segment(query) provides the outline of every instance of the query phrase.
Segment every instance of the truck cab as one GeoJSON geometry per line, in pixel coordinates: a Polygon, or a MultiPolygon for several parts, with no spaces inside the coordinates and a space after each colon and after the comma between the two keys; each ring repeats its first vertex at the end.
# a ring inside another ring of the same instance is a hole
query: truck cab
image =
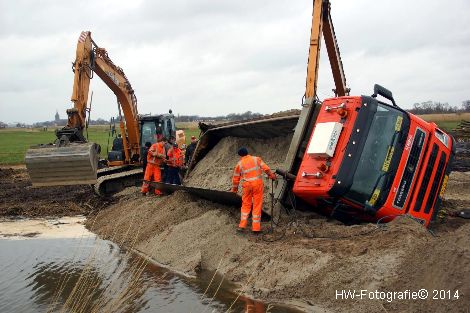
{"type": "Polygon", "coordinates": [[[428,226],[438,212],[442,195],[445,189],[455,148],[453,138],[438,128],[436,124],[426,122],[418,117],[403,110],[396,105],[391,92],[376,84],[373,96],[352,97],[348,96],[328,99],[323,102],[311,135],[294,184],[293,190],[296,195],[309,204],[333,215],[364,220],[378,220],[389,221],[398,215],[407,214],[411,215],[424,225],[428,226]],[[379,94],[390,100],[392,105],[377,100],[379,94]]]}

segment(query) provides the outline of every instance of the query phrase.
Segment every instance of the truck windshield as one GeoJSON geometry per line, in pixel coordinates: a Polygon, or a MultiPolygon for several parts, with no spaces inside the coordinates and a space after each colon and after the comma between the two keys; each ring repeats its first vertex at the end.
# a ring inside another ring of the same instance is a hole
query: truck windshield
{"type": "Polygon", "coordinates": [[[402,155],[403,146],[400,140],[405,114],[402,112],[391,107],[386,106],[379,103],[375,114],[371,122],[371,126],[356,170],[354,176],[352,185],[346,197],[363,204],[367,202],[371,205],[374,206],[379,198],[383,198],[388,191],[391,183],[390,174],[395,172],[398,164],[393,164],[392,160],[394,155],[402,155]]]}

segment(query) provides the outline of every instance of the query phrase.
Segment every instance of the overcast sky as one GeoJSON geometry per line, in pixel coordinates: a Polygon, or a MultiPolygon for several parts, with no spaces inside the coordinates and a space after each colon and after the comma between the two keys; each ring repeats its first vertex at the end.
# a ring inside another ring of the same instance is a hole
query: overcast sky
{"type": "MultiPolygon", "coordinates": [[[[62,118],[69,107],[73,81],[71,63],[75,57],[76,42],[82,30],[90,30],[96,43],[106,49],[114,62],[123,68],[137,95],[139,113],[163,113],[170,109],[180,114],[216,115],[249,111],[268,113],[299,107],[304,92],[312,9],[312,0],[239,0],[235,1],[213,0],[190,0],[120,1],[0,0],[0,122],[28,122],[52,120],[57,109],[62,118]]],[[[470,99],[470,0],[439,1],[435,0],[331,0],[333,19],[348,83],[352,95],[372,94],[373,83],[379,83],[392,90],[397,101],[403,108],[410,108],[413,103],[430,100],[446,102],[459,106],[463,100],[470,99]]],[[[108,118],[117,115],[116,99],[96,75],[89,89],[94,91],[92,118],[108,118]]],[[[333,83],[327,57],[323,45],[318,94],[321,99],[332,96],[333,83]]]]}

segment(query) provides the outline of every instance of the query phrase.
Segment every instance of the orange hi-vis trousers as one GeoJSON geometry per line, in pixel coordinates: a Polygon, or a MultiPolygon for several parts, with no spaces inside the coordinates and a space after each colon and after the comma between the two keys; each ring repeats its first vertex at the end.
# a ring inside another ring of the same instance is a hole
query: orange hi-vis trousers
{"type": "MultiPolygon", "coordinates": [[[[147,193],[149,188],[149,181],[157,182],[161,182],[161,169],[159,164],[149,163],[147,163],[147,165],[144,176],[144,181],[141,190],[142,193],[147,193]]],[[[160,196],[161,192],[159,190],[155,189],[155,194],[160,196]]]]}
{"type": "Polygon", "coordinates": [[[252,220],[252,231],[256,232],[261,231],[261,219],[263,199],[263,179],[258,179],[253,181],[247,181],[243,182],[242,187],[242,197],[241,218],[239,226],[241,228],[247,228],[248,217],[252,208],[253,203],[252,220]]]}

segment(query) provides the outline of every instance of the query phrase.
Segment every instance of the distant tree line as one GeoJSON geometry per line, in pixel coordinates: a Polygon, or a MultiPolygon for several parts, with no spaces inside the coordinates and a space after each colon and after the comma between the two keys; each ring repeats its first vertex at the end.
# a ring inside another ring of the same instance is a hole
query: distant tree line
{"type": "MultiPolygon", "coordinates": [[[[470,100],[466,100],[462,102],[461,107],[449,105],[447,102],[441,102],[429,101],[413,104],[413,108],[408,110],[410,112],[414,114],[431,114],[435,113],[440,114],[466,112],[470,112],[470,100]]],[[[226,121],[245,120],[260,117],[263,115],[259,113],[254,113],[251,111],[247,111],[243,113],[232,113],[225,115],[221,115],[213,117],[209,116],[191,115],[182,115],[178,114],[175,118],[176,122],[195,122],[204,121],[208,122],[217,121],[226,121]]],[[[65,126],[67,123],[67,119],[60,119],[51,121],[37,122],[32,125],[27,125],[24,123],[17,123],[16,127],[44,127],[65,126]]],[[[89,125],[107,125],[111,121],[100,118],[94,120],[90,120],[89,125]]],[[[0,129],[8,127],[6,123],[0,121],[0,129]]],[[[115,122],[119,121],[119,117],[117,117],[115,122]]]]}
{"type": "Polygon", "coordinates": [[[466,112],[470,112],[470,100],[465,100],[460,107],[456,106],[452,106],[445,102],[446,103],[439,102],[429,101],[418,103],[413,104],[413,108],[408,111],[414,114],[440,114],[451,113],[466,112]]]}
{"type": "Polygon", "coordinates": [[[223,115],[212,117],[203,116],[195,115],[179,115],[179,114],[175,117],[175,121],[178,122],[187,122],[210,121],[226,121],[245,120],[254,118],[262,116],[262,114],[258,113],[254,113],[250,111],[247,111],[243,113],[231,113],[227,115],[223,115]]]}
{"type": "MultiPolygon", "coordinates": [[[[37,122],[32,125],[34,127],[47,127],[62,126],[66,126],[67,122],[67,119],[61,119],[57,121],[51,121],[37,122]]],[[[95,120],[90,120],[89,125],[104,125],[109,124],[109,121],[105,120],[101,118],[99,118],[95,120]]]]}

